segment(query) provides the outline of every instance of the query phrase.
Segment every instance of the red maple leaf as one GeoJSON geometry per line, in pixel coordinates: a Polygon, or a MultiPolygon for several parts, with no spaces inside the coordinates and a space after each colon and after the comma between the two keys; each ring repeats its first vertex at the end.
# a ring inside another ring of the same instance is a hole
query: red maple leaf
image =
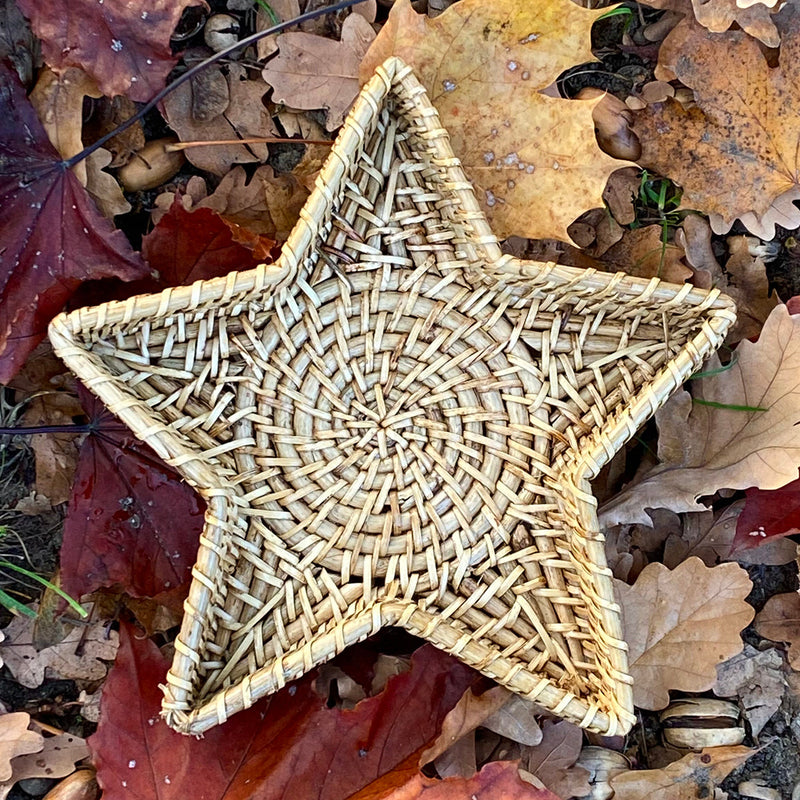
{"type": "Polygon", "coordinates": [[[142,255],[153,271],[146,279],[124,284],[118,281],[97,282],[83,286],[73,300],[78,305],[94,305],[111,299],[122,300],[137,294],[156,293],[166,288],[227,275],[229,272],[249,270],[266,261],[271,263],[275,241],[265,236],[254,233],[226,219],[212,209],[203,207],[189,211],[184,208],[181,198],[176,197],[168,211],[142,240],[142,255]]]}
{"type": "Polygon", "coordinates": [[[116,587],[134,597],[153,597],[179,611],[188,586],[203,524],[204,506],[202,499],[81,385],[78,396],[90,419],[90,430],[82,445],[64,527],[61,555],[62,580],[65,591],[77,598],[103,587],[116,587]]]}
{"type": "Polygon", "coordinates": [[[164,288],[225,275],[232,271],[244,271],[270,260],[275,241],[252,232],[235,223],[226,220],[211,208],[200,208],[189,211],[185,210],[180,198],[176,197],[168,211],[142,242],[142,254],[152,268],[158,272],[159,278],[151,291],[159,291],[164,288]]]}
{"type": "Polygon", "coordinates": [[[19,7],[30,21],[33,31],[42,41],[43,56],[48,65],[57,70],[72,66],[81,67],[94,78],[103,94],[110,96],[126,94],[133,100],[143,102],[150,100],[164,85],[166,77],[178,59],[171,55],[170,38],[186,6],[203,4],[202,0],[50,0],[19,0],[19,7]]]}
{"type": "MultiPolygon", "coordinates": [[[[202,739],[182,736],[169,729],[159,717],[161,693],[157,685],[162,682],[169,663],[151,640],[138,638],[133,628],[123,623],[120,633],[120,651],[103,689],[102,714],[97,733],[89,739],[104,800],[140,798],[211,800],[343,800],[416,756],[437,735],[443,718],[477,677],[477,673],[428,644],[414,652],[410,671],[391,677],[382,693],[359,702],[351,711],[331,707],[313,690],[314,672],[206,733],[202,739]]],[[[403,784],[408,776],[402,769],[394,786],[403,784]]],[[[391,777],[385,778],[384,787],[392,788],[391,777]]]]}
{"type": "Polygon", "coordinates": [[[387,791],[369,788],[353,796],[348,800],[471,800],[481,798],[496,800],[561,800],[558,796],[546,789],[540,789],[522,780],[516,762],[489,762],[471,778],[447,778],[443,780],[430,779],[418,773],[400,788],[387,791]]]}
{"type": "Polygon", "coordinates": [[[21,367],[26,357],[44,337],[49,320],[60,311],[83,281],[114,276],[126,281],[144,277],[148,271],[122,234],[100,215],[91,199],[49,141],[14,70],[4,63],[0,63],[0,207],[0,382],[7,384],[21,367]]]}
{"type": "Polygon", "coordinates": [[[745,505],[737,520],[737,526],[731,550],[735,552],[756,547],[766,539],[800,533],[800,478],[783,487],[773,490],[749,489],[745,490],[745,505]]]}

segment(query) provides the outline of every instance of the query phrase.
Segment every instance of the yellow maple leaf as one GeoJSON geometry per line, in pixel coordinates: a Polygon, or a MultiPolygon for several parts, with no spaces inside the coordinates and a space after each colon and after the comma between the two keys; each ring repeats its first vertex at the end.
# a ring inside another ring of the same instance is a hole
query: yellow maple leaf
{"type": "Polygon", "coordinates": [[[628,164],[602,153],[595,140],[592,110],[599,100],[579,101],[549,97],[540,92],[570,66],[593,59],[590,48],[590,26],[604,10],[587,10],[565,0],[531,3],[520,0],[462,0],[434,19],[415,13],[408,0],[399,0],[362,63],[362,81],[389,55],[397,55],[411,65],[428,91],[452,140],[454,150],[477,189],[477,193],[498,237],[513,235],[569,240],[566,227],[585,211],[602,205],[602,194],[609,173],[628,164]]]}

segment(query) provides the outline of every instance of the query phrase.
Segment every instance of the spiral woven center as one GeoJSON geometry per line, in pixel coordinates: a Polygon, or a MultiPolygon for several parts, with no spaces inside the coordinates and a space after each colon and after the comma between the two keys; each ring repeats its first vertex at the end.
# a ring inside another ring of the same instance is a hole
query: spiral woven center
{"type": "Polygon", "coordinates": [[[525,397],[539,382],[519,369],[519,360],[527,361],[524,346],[509,347],[509,323],[473,315],[459,306],[455,289],[450,303],[440,287],[434,300],[425,295],[438,284],[431,277],[421,281],[413,301],[397,287],[404,273],[392,277],[390,285],[375,292],[375,273],[352,275],[353,291],[347,293],[337,278],[315,286],[321,302],[297,307],[286,329],[270,325],[261,334],[269,358],[263,367],[258,413],[263,422],[257,429],[267,453],[256,459],[264,479],[264,493],[258,502],[272,511],[269,525],[285,540],[312,554],[312,560],[341,570],[344,557],[353,573],[362,574],[366,557],[373,575],[385,574],[390,556],[405,554],[412,568],[424,570],[428,559],[438,564],[487,537],[490,548],[508,540],[516,522],[507,515],[510,504],[524,502],[523,482],[529,471],[532,436],[525,397]]]}

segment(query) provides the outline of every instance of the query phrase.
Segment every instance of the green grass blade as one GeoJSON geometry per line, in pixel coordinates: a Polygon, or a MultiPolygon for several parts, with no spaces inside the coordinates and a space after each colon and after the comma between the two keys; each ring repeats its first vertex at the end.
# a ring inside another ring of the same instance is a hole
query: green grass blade
{"type": "Polygon", "coordinates": [[[9,610],[14,611],[33,618],[36,618],[36,613],[31,609],[2,590],[0,588],[0,604],[9,610]]]}
{"type": "Polygon", "coordinates": [[[51,590],[67,601],[71,608],[84,618],[88,616],[88,612],[77,602],[61,589],[53,583],[31,571],[5,560],[0,560],[0,567],[4,567],[10,569],[26,576],[38,582],[42,585],[51,590]]]}
{"type": "Polygon", "coordinates": [[[732,404],[728,404],[706,400],[699,398],[693,398],[692,402],[697,404],[715,408],[745,412],[765,412],[769,410],[768,408],[752,406],[732,404]]]}

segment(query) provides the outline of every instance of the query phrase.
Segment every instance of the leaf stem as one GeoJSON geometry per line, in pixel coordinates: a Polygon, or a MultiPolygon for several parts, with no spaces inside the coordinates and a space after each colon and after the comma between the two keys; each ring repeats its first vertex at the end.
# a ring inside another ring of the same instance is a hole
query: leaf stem
{"type": "Polygon", "coordinates": [[[160,91],[135,114],[116,128],[103,136],[79,153],[61,162],[63,170],[72,168],[97,150],[110,140],[133,125],[141,119],[170,93],[205,68],[226,58],[233,52],[246,47],[270,35],[282,32],[288,28],[330,13],[334,13],[366,1],[364,0],[343,0],[335,5],[316,9],[262,31],[255,33],[200,62],[160,91]]]}

